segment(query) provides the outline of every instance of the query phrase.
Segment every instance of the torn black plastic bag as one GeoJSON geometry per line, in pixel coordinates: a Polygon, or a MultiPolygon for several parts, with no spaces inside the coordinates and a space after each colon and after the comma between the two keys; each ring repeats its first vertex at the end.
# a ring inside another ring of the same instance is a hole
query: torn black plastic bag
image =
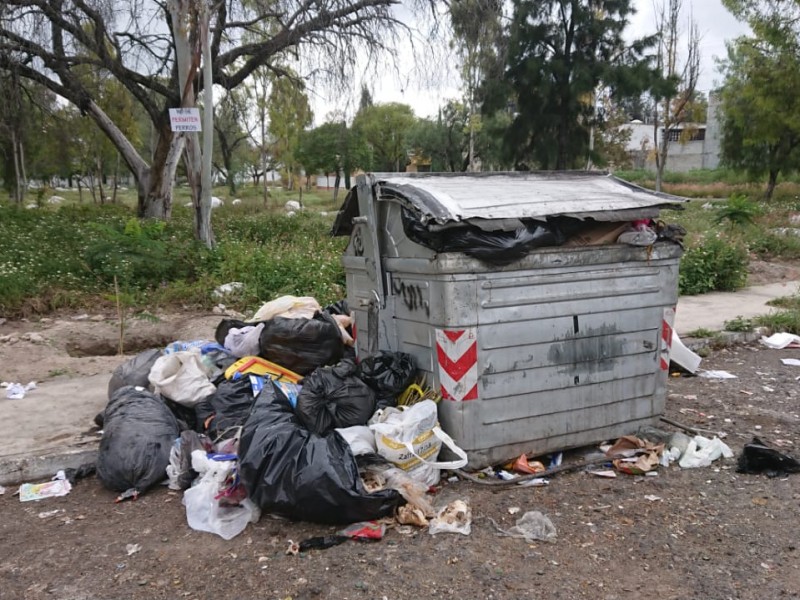
{"type": "Polygon", "coordinates": [[[376,519],[392,514],[396,506],[403,501],[397,490],[383,490],[370,494],[363,487],[355,460],[346,441],[335,431],[323,437],[310,432],[302,426],[287,399],[272,383],[268,382],[259,395],[245,424],[239,448],[239,474],[251,500],[264,511],[302,520],[334,524],[376,519]]]}
{"type": "Polygon", "coordinates": [[[431,232],[410,210],[404,208],[402,212],[403,229],[408,238],[415,242],[438,252],[460,252],[484,262],[500,266],[508,264],[526,255],[532,248],[562,245],[567,238],[559,228],[543,223],[528,223],[512,231],[485,231],[476,226],[468,224],[431,232]]]}
{"type": "Polygon", "coordinates": [[[307,375],[319,367],[338,363],[344,353],[344,346],[338,325],[331,315],[323,312],[317,312],[312,319],[299,318],[295,319],[276,317],[266,322],[260,337],[260,356],[301,375],[307,375]]]}
{"type": "Polygon", "coordinates": [[[124,386],[139,386],[150,390],[149,372],[156,361],[162,354],[161,349],[149,349],[138,354],[124,363],[116,367],[112,373],[108,386],[108,397],[110,400],[115,391],[124,386]]]}
{"type": "Polygon", "coordinates": [[[410,354],[399,352],[381,351],[376,354],[368,357],[360,362],[358,375],[376,394],[376,409],[396,406],[396,397],[415,381],[416,371],[413,358],[410,354]]]}
{"type": "Polygon", "coordinates": [[[177,421],[162,399],[141,387],[124,386],[114,393],[105,410],[103,435],[100,444],[96,468],[98,477],[106,488],[120,492],[134,489],[140,493],[166,479],[166,468],[169,463],[172,444],[180,434],[177,421]]]}
{"type": "Polygon", "coordinates": [[[743,451],[738,460],[737,472],[742,473],[755,474],[764,473],[771,477],[779,476],[789,473],[800,473],[800,461],[799,461],[768,446],[758,438],[754,437],[752,442],[744,445],[743,451]]]}
{"type": "Polygon", "coordinates": [[[307,429],[316,434],[324,435],[336,428],[344,428],[356,425],[365,425],[375,411],[376,399],[374,391],[357,376],[358,369],[354,362],[345,359],[334,367],[319,368],[302,380],[302,388],[298,395],[295,411],[300,420],[307,429]]]}
{"type": "Polygon", "coordinates": [[[244,376],[236,380],[225,380],[219,384],[215,393],[207,397],[194,407],[196,413],[198,429],[213,439],[233,437],[238,427],[243,426],[251,410],[254,400],[253,392],[249,377],[244,376]]]}

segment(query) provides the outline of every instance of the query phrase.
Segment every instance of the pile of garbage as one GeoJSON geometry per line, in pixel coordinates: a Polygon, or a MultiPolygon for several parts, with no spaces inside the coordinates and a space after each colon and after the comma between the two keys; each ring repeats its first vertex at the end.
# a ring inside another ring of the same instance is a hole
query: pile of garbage
{"type": "Polygon", "coordinates": [[[320,523],[355,523],[395,515],[399,522],[424,526],[437,515],[425,494],[438,483],[441,470],[465,467],[468,457],[438,425],[436,394],[419,386],[412,356],[388,351],[356,361],[349,309],[344,301],[322,308],[314,298],[285,296],[263,305],[249,321],[226,318],[217,325],[213,340],[176,341],[165,348],[144,351],[116,368],[108,385],[109,403],[95,419],[103,430],[96,467],[97,476],[104,486],[119,493],[117,501],[135,497],[167,478],[171,489],[182,490],[189,526],[231,539],[264,512],[320,523]],[[443,444],[458,457],[455,461],[436,462],[443,444]]]}

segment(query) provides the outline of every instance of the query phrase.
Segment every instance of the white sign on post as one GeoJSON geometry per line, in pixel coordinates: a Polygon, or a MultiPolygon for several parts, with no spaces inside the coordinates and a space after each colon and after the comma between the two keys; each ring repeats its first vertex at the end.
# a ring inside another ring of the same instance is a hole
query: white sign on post
{"type": "Polygon", "coordinates": [[[169,108],[171,130],[174,132],[202,132],[201,124],[200,113],[198,108],[169,108]]]}

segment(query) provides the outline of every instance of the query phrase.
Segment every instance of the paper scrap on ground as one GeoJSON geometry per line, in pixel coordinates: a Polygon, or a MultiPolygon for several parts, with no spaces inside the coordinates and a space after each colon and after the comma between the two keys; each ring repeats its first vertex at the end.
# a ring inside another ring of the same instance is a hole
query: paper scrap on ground
{"type": "Polygon", "coordinates": [[[769,337],[761,337],[760,342],[766,346],[773,349],[796,348],[800,347],[800,336],[784,332],[778,332],[769,337]]]}
{"type": "Polygon", "coordinates": [[[800,366],[800,359],[788,358],[781,359],[781,361],[784,365],[796,366],[800,366]]]}
{"type": "Polygon", "coordinates": [[[707,371],[703,371],[699,373],[700,377],[712,379],[734,379],[738,377],[726,371],[720,370],[709,370],[707,371]]]}
{"type": "Polygon", "coordinates": [[[19,489],[19,497],[21,502],[40,500],[46,498],[64,496],[70,492],[72,487],[63,470],[60,470],[51,482],[36,484],[26,483],[21,485],[19,489]]]}

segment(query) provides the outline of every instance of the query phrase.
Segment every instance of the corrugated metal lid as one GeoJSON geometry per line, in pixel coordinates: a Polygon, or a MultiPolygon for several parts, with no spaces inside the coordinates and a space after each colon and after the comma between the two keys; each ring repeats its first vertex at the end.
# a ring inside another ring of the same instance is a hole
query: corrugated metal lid
{"type": "Polygon", "coordinates": [[[602,172],[528,172],[456,174],[395,173],[374,175],[380,187],[380,197],[397,197],[410,202],[419,213],[423,222],[433,221],[442,224],[473,219],[543,218],[555,216],[592,217],[603,221],[602,214],[632,214],[642,210],[642,217],[650,213],[649,209],[688,202],[686,198],[651,191],[602,172]]]}

